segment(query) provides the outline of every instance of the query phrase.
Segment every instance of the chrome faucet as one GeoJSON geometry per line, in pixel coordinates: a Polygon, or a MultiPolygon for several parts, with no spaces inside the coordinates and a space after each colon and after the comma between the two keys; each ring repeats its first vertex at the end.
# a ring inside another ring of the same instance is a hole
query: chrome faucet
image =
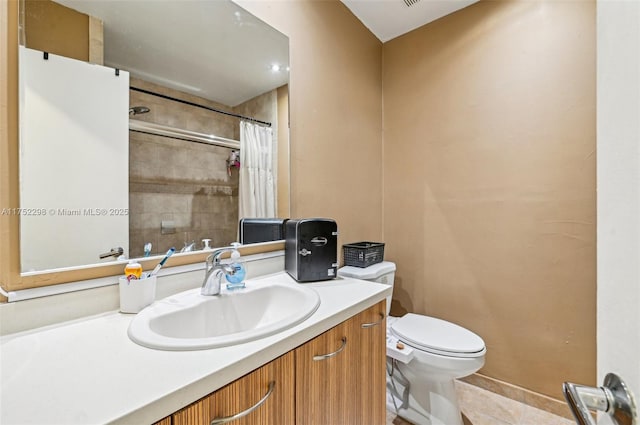
{"type": "Polygon", "coordinates": [[[206,258],[206,271],[204,280],[201,289],[201,294],[207,296],[214,296],[220,294],[221,282],[223,275],[233,275],[236,271],[229,265],[220,263],[220,256],[226,252],[232,252],[235,248],[222,248],[216,250],[206,258]]]}
{"type": "Polygon", "coordinates": [[[180,251],[181,253],[188,252],[192,252],[195,248],[195,241],[193,241],[189,244],[186,242],[184,242],[184,246],[180,251]]]}

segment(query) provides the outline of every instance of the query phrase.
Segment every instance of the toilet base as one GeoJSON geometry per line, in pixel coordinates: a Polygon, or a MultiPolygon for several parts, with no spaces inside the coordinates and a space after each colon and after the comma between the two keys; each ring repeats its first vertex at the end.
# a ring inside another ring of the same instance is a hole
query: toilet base
{"type": "Polygon", "coordinates": [[[394,376],[387,376],[387,408],[392,412],[416,425],[463,425],[461,414],[457,400],[454,379],[447,380],[429,381],[412,376],[411,371],[401,366],[394,371],[394,376]]]}

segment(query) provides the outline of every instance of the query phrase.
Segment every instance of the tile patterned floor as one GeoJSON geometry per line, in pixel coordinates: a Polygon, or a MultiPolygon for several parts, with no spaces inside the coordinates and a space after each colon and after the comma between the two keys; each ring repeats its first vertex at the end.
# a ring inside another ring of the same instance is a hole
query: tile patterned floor
{"type": "MultiPolygon", "coordinates": [[[[573,421],[524,404],[464,382],[456,382],[456,388],[462,413],[464,425],[576,425],[573,421]]],[[[412,425],[388,411],[387,411],[386,425],[412,425]]]]}

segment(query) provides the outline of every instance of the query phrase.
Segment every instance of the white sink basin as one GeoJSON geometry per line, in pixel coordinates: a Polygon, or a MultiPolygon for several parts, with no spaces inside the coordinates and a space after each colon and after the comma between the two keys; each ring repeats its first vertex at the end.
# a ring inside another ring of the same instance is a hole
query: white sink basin
{"type": "Polygon", "coordinates": [[[313,314],[320,304],[320,298],[316,291],[310,288],[290,283],[263,283],[247,281],[246,288],[230,292],[223,291],[219,296],[201,296],[199,288],[183,292],[156,302],[136,315],[129,326],[128,335],[135,342],[146,347],[165,350],[196,350],[227,346],[246,342],[271,335],[299,324],[313,314]]]}

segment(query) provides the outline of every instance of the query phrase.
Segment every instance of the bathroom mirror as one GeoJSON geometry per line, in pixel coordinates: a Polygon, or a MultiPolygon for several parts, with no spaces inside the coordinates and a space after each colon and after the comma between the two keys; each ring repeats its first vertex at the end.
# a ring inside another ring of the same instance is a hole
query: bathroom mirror
{"type": "MultiPolygon", "coordinates": [[[[121,248],[130,259],[146,255],[162,255],[169,247],[196,252],[207,246],[225,246],[236,239],[238,222],[239,170],[234,157],[240,137],[240,116],[262,128],[269,122],[273,137],[273,165],[277,204],[275,216],[289,216],[288,171],[288,38],[230,1],[140,0],[105,1],[95,0],[23,0],[20,12],[20,76],[31,70],[25,55],[38,56],[30,59],[47,67],[43,74],[52,76],[50,69],[58,62],[87,66],[91,74],[99,68],[112,79],[128,76],[127,107],[98,113],[92,108],[72,103],[74,89],[82,101],[92,96],[97,108],[104,106],[106,97],[115,91],[98,82],[85,82],[71,67],[59,71],[68,82],[41,83],[40,87],[65,87],[48,96],[62,98],[73,105],[61,114],[56,105],[52,110],[24,109],[26,91],[21,83],[20,166],[21,198],[21,265],[23,274],[97,264],[116,260],[117,254],[100,260],[99,256],[121,248]],[[87,136],[90,118],[105,126],[112,122],[126,122],[125,150],[113,150],[116,137],[92,143],[87,136]],[[80,132],[81,148],[72,148],[69,131],[43,126],[45,115],[54,125],[69,120],[80,132]],[[90,48],[78,55],[55,32],[56,28],[70,34],[73,29],[72,41],[84,37],[90,48]],[[24,123],[30,120],[46,130],[42,135],[24,123]],[[60,12],[59,22],[44,19],[60,12]],[[100,167],[108,171],[92,180],[100,167]],[[100,153],[101,145],[107,145],[109,153],[100,153]],[[53,148],[58,143],[66,149],[53,148]]],[[[30,96],[41,97],[35,85],[30,96]]]]}

